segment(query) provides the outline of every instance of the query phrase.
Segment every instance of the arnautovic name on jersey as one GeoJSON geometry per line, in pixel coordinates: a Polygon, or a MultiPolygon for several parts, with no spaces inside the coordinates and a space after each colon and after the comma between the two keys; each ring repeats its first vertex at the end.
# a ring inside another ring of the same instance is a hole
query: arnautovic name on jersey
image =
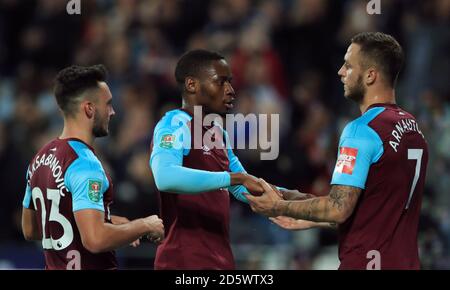
{"type": "Polygon", "coordinates": [[[64,181],[63,171],[59,161],[53,153],[48,155],[44,154],[41,156],[37,156],[32,164],[29,169],[28,174],[29,178],[27,179],[30,180],[37,169],[38,169],[42,166],[48,166],[51,171],[61,195],[64,196],[63,190],[66,190],[65,186],[64,181]]]}
{"type": "Polygon", "coordinates": [[[424,137],[418,126],[417,122],[415,120],[411,119],[401,119],[401,120],[397,122],[394,129],[391,134],[392,136],[391,140],[389,142],[390,146],[392,147],[395,152],[397,152],[397,147],[400,145],[403,135],[409,132],[416,132],[420,134],[424,137]]]}

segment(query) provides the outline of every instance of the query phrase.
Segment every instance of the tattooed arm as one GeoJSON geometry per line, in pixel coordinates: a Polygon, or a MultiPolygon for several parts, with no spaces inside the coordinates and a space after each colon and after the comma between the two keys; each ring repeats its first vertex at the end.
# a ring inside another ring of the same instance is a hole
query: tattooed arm
{"type": "MultiPolygon", "coordinates": [[[[296,231],[300,230],[304,230],[312,228],[332,228],[334,229],[338,226],[334,223],[322,222],[316,222],[288,217],[286,216],[269,217],[269,219],[275,224],[284,229],[296,231]]],[[[297,200],[304,200],[318,197],[308,193],[303,193],[296,190],[280,189],[280,191],[284,200],[288,200],[292,201],[297,200]]]]}
{"type": "Polygon", "coordinates": [[[337,185],[333,185],[329,195],[324,197],[319,197],[302,201],[291,201],[277,202],[274,206],[274,210],[282,215],[289,216],[298,219],[304,219],[319,222],[342,223],[351,215],[361,192],[361,189],[356,187],[337,185]]]}
{"type": "Polygon", "coordinates": [[[352,213],[355,207],[360,194],[362,190],[360,188],[349,186],[333,185],[328,196],[314,198],[298,201],[286,201],[279,198],[265,181],[261,180],[265,191],[263,195],[258,197],[252,196],[248,197],[253,210],[264,215],[273,217],[278,216],[286,216],[298,219],[319,222],[324,222],[340,224],[344,222],[352,213]]]}

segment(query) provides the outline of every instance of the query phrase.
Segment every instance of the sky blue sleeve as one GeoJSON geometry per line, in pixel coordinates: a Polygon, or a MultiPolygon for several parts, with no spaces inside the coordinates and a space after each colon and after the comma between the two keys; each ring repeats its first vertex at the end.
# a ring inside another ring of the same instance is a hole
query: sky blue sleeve
{"type": "Polygon", "coordinates": [[[359,124],[355,122],[352,122],[345,128],[340,140],[338,153],[338,157],[332,179],[331,184],[352,186],[364,189],[369,170],[371,165],[379,160],[383,153],[383,144],[378,134],[366,124],[359,124]]]}
{"type": "Polygon", "coordinates": [[[109,183],[101,165],[91,160],[82,158],[79,158],[70,165],[66,171],[64,179],[66,188],[72,193],[73,212],[85,209],[93,209],[101,211],[104,211],[103,195],[109,187],[109,183]]]}
{"type": "Polygon", "coordinates": [[[189,154],[190,142],[191,138],[189,129],[185,123],[165,121],[162,119],[155,128],[152,152],[149,163],[154,177],[156,185],[159,191],[183,194],[195,194],[230,186],[230,176],[228,172],[213,172],[188,168],[182,166],[183,156],[189,154]]]}
{"type": "Polygon", "coordinates": [[[28,208],[29,209],[31,205],[31,201],[32,195],[31,189],[29,185],[28,179],[28,175],[29,169],[27,169],[26,180],[27,183],[24,198],[22,204],[24,208],[28,208]]]}
{"type": "MultiPolygon", "coordinates": [[[[229,141],[228,134],[224,130],[226,141],[226,143],[229,161],[229,166],[230,172],[239,173],[237,172],[246,173],[246,171],[242,165],[238,158],[234,153],[231,147],[231,145],[229,141]]],[[[234,185],[228,187],[229,192],[237,199],[242,202],[248,203],[248,201],[244,194],[249,194],[248,190],[242,185],[234,185]]]]}

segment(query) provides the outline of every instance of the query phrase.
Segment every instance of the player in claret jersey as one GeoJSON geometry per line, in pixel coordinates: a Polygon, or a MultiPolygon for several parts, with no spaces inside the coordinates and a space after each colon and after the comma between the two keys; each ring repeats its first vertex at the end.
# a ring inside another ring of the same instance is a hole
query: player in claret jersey
{"type": "Polygon", "coordinates": [[[58,104],[64,115],[64,128],[61,136],[44,146],[31,161],[27,174],[27,186],[23,202],[22,225],[23,234],[27,240],[41,240],[45,255],[46,269],[114,269],[118,267],[113,249],[131,243],[135,246],[139,244],[139,237],[147,235],[156,242],[162,240],[164,233],[162,221],[156,215],[131,221],[123,217],[110,215],[109,208],[113,200],[113,188],[111,179],[98,159],[92,147],[95,137],[107,136],[109,120],[114,114],[110,90],[105,82],[106,70],[102,65],[88,67],[72,66],[61,71],[56,78],[55,93],[58,104]]]}
{"type": "Polygon", "coordinates": [[[183,102],[182,108],[170,111],[159,121],[155,129],[151,150],[150,164],[159,193],[161,214],[167,231],[167,238],[157,249],[155,261],[155,270],[176,269],[205,269],[228,270],[236,268],[229,238],[230,201],[229,193],[239,200],[247,203],[243,192],[262,193],[262,188],[257,179],[247,174],[237,156],[233,153],[227,132],[217,123],[203,124],[204,113],[195,114],[196,107],[206,113],[226,114],[233,106],[233,102],[236,97],[231,81],[231,71],[224,57],[217,53],[204,50],[193,50],[184,54],[178,62],[175,71],[176,80],[181,89],[183,102]],[[203,143],[207,139],[214,139],[213,144],[203,143]],[[196,149],[196,143],[200,144],[196,149]]]}
{"type": "Polygon", "coordinates": [[[347,125],[340,138],[338,157],[331,183],[331,191],[328,196],[297,201],[280,200],[273,190],[263,182],[266,192],[262,197],[248,196],[254,210],[272,217],[274,222],[285,228],[292,229],[304,229],[317,226],[338,225],[340,269],[420,269],[417,240],[418,226],[428,158],[427,144],[414,116],[400,108],[396,103],[394,88],[403,60],[402,48],[394,38],[382,33],[362,33],[354,36],[344,58],[345,62],[338,73],[344,85],[345,97],[358,103],[363,115],[347,125]]]}

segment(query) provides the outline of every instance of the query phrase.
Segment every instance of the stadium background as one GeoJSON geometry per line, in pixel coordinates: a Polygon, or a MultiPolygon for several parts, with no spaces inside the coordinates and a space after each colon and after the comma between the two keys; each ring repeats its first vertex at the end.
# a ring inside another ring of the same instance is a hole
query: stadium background
{"type": "MultiPolygon", "coordinates": [[[[429,143],[430,153],[419,238],[421,260],[424,269],[450,269],[450,84],[450,0],[381,0],[381,15],[369,15],[366,11],[367,0],[305,0],[261,1],[239,0],[147,0],[81,0],[81,15],[67,15],[65,0],[0,0],[0,268],[42,268],[43,262],[40,243],[25,242],[20,231],[20,217],[27,164],[38,148],[59,134],[63,124],[52,94],[52,80],[59,69],[71,64],[90,65],[103,62],[110,71],[109,83],[113,93],[116,116],[112,121],[110,137],[97,140],[96,148],[104,165],[113,176],[116,196],[113,212],[132,218],[157,213],[155,190],[148,164],[150,140],[155,123],[167,110],[180,106],[181,101],[173,79],[173,71],[177,58],[188,49],[205,47],[225,54],[232,67],[238,98],[237,111],[243,113],[280,113],[280,157],[272,161],[260,161],[256,150],[240,150],[236,152],[249,172],[276,184],[322,195],[328,193],[330,176],[335,162],[338,139],[344,125],[359,114],[357,106],[344,99],[342,86],[337,75],[350,37],[360,31],[382,31],[394,35],[405,48],[406,61],[398,86],[397,95],[399,104],[415,115],[429,143]]],[[[233,200],[231,206],[231,238],[238,269],[332,269],[337,267],[336,233],[330,230],[316,230],[293,232],[282,230],[264,218],[255,214],[245,205],[233,200]]],[[[153,245],[146,243],[137,249],[124,248],[117,251],[122,269],[152,268],[155,249],[153,245]]]]}

